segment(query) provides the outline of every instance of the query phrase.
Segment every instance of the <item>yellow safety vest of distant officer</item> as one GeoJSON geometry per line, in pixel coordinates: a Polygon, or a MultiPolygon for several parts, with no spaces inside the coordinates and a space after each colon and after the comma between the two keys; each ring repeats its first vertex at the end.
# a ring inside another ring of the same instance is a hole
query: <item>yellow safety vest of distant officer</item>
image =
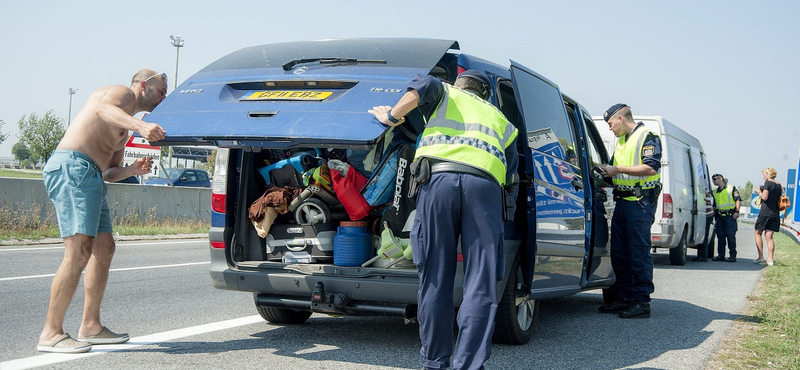
{"type": "Polygon", "coordinates": [[[736,232],[738,231],[738,226],[737,222],[739,215],[739,211],[741,204],[741,198],[736,188],[731,185],[727,185],[727,182],[721,174],[713,174],[712,181],[718,187],[712,191],[715,199],[715,232],[718,240],[717,247],[717,256],[711,259],[714,261],[719,261],[736,262],[737,252],[736,232]],[[726,245],[729,257],[725,259],[726,249],[726,245]]]}
{"type": "Polygon", "coordinates": [[[738,193],[732,185],[727,185],[727,186],[719,190],[713,192],[716,203],[716,209],[720,214],[727,215],[733,215],[734,213],[739,214],[739,206],[742,200],[734,200],[734,193],[735,191],[738,198],[738,193]]]}

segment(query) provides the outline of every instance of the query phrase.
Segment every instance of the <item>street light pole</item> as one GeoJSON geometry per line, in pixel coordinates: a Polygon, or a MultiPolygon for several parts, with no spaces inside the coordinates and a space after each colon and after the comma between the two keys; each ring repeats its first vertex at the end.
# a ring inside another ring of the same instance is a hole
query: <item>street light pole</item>
{"type": "MultiPolygon", "coordinates": [[[[171,39],[171,44],[176,47],[176,65],[173,91],[177,89],[178,74],[179,56],[179,52],[180,48],[184,46],[184,41],[180,35],[171,35],[167,36],[171,39]]],[[[168,155],[168,166],[172,166],[171,161],[172,163],[172,156],[173,150],[172,146],[169,146],[168,155]]]]}
{"type": "Polygon", "coordinates": [[[176,65],[174,85],[174,89],[178,88],[177,87],[178,76],[178,72],[179,52],[180,48],[184,46],[184,40],[180,38],[182,37],[179,35],[168,35],[171,40],[171,44],[176,47],[176,65]]]}
{"type": "Polygon", "coordinates": [[[70,95],[69,102],[69,106],[68,123],[68,127],[71,123],[71,116],[72,100],[73,96],[77,91],[77,89],[74,89],[70,87],[68,91],[69,97],[70,95]]]}

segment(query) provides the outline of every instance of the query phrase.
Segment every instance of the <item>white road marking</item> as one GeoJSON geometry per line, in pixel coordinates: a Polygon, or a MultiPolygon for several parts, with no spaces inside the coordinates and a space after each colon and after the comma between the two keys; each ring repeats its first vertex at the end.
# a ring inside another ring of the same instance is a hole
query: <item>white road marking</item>
{"type": "MultiPolygon", "coordinates": [[[[165,265],[148,266],[134,267],[124,268],[110,269],[109,272],[127,271],[163,268],[178,267],[198,265],[206,264],[210,264],[210,262],[195,262],[193,263],[188,263],[165,265]]],[[[26,276],[12,277],[4,278],[0,278],[0,282],[5,281],[20,280],[38,278],[48,277],[52,277],[56,274],[51,274],[36,275],[26,276]]]]}
{"type": "Polygon", "coordinates": [[[36,367],[57,364],[73,360],[119,351],[123,351],[147,345],[155,344],[196,335],[248,325],[264,321],[265,320],[259,315],[245,317],[174,330],[132,338],[127,343],[115,345],[95,345],[90,352],[79,354],[69,354],[51,353],[12,360],[0,363],[0,370],[7,370],[28,369],[36,367]]]}
{"type": "MultiPolygon", "coordinates": [[[[196,240],[176,241],[172,241],[166,242],[160,241],[156,241],[145,243],[121,243],[117,242],[116,245],[118,247],[135,246],[149,246],[156,245],[179,244],[187,244],[201,242],[208,239],[194,239],[196,240]]],[[[0,248],[0,252],[25,251],[49,250],[58,249],[64,249],[63,245],[59,246],[46,247],[14,248],[0,248]]]]}

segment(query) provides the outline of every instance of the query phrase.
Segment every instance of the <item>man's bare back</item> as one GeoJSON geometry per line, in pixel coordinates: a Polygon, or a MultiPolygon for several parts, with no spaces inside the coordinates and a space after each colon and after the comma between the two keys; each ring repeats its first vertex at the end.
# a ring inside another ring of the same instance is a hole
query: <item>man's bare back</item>
{"type": "Polygon", "coordinates": [[[132,116],[138,112],[152,110],[165,98],[167,86],[166,81],[154,71],[142,70],[136,76],[156,76],[146,81],[142,78],[135,77],[130,88],[120,85],[113,85],[100,88],[94,92],[69,126],[57,149],[68,149],[80,152],[90,157],[97,165],[102,172],[120,165],[129,131],[136,131],[149,141],[157,141],[163,139],[166,133],[159,125],[142,121],[132,116]]]}

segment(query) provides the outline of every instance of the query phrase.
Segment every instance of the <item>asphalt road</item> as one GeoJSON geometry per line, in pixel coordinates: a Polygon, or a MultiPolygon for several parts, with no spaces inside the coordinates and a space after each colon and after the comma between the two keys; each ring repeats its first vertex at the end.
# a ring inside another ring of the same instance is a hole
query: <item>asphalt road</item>
{"type": "MultiPolygon", "coordinates": [[[[41,354],[34,349],[46,314],[50,283],[64,251],[60,245],[0,246],[0,369],[46,368],[131,369],[418,369],[419,340],[416,324],[393,318],[312,316],[305,325],[279,326],[266,323],[257,314],[248,293],[216,290],[209,285],[207,240],[119,242],[102,311],[104,323],[113,330],[130,332],[131,342],[121,346],[96,346],[90,353],[77,355],[41,354]]],[[[625,320],[595,311],[603,301],[599,291],[543,301],[534,339],[525,346],[495,345],[486,369],[703,369],[742,310],[764,267],[751,263],[756,256],[751,224],[739,224],[739,262],[689,262],[684,266],[670,266],[666,249],[655,254],[655,291],[650,319],[625,320]]],[[[83,300],[81,285],[66,316],[65,331],[77,336],[83,300]]]]}

